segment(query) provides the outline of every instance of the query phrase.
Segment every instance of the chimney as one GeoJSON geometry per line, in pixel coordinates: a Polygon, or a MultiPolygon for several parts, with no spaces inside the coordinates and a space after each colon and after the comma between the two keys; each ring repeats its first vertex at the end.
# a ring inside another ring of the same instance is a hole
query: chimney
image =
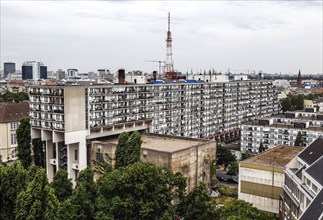
{"type": "Polygon", "coordinates": [[[156,81],[157,79],[157,73],[158,75],[157,71],[153,71],[153,80],[156,81]]]}
{"type": "Polygon", "coordinates": [[[118,83],[121,84],[125,84],[125,70],[123,69],[119,69],[118,72],[118,83]]]}

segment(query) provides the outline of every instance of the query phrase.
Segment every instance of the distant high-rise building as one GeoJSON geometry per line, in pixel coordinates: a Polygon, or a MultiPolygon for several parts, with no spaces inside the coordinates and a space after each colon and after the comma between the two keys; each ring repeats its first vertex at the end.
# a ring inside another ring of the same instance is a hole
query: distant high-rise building
{"type": "Polygon", "coordinates": [[[16,71],[15,63],[11,62],[5,62],[4,65],[4,76],[5,78],[8,74],[12,73],[15,73],[16,71]]]}
{"type": "Polygon", "coordinates": [[[74,77],[78,76],[78,69],[67,69],[67,73],[68,77],[74,77]]]}
{"type": "Polygon", "coordinates": [[[31,79],[35,80],[42,79],[47,79],[47,66],[44,66],[44,64],[40,62],[32,61],[27,61],[23,63],[22,68],[22,79],[24,80],[31,79]]]}
{"type": "Polygon", "coordinates": [[[65,79],[65,71],[61,70],[63,69],[58,69],[58,71],[56,73],[57,80],[60,80],[65,79]]]}

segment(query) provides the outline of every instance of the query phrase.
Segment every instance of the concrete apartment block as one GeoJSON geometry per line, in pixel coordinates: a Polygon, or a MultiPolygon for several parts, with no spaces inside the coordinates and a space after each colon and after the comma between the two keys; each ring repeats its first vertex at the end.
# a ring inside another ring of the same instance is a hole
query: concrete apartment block
{"type": "Polygon", "coordinates": [[[271,81],[260,80],[258,81],[237,81],[217,83],[210,82],[202,83],[139,84],[103,85],[79,86],[53,86],[47,85],[30,87],[30,111],[32,130],[32,138],[41,137],[47,144],[47,171],[50,181],[57,169],[65,169],[69,171],[69,177],[75,179],[79,171],[83,169],[88,165],[86,161],[86,147],[89,147],[92,140],[108,136],[117,135],[124,131],[132,132],[138,130],[143,130],[152,133],[197,138],[224,140],[234,140],[240,138],[240,127],[242,123],[260,116],[270,116],[278,113],[279,107],[277,95],[271,81]]]}
{"type": "Polygon", "coordinates": [[[288,163],[304,148],[298,147],[279,146],[270,150],[240,162],[239,167],[239,181],[238,198],[251,203],[257,208],[261,210],[278,214],[279,212],[279,198],[283,191],[284,180],[285,178],[284,173],[284,169],[287,163],[288,163]]]}
{"type": "Polygon", "coordinates": [[[294,146],[294,145],[298,132],[301,132],[302,138],[303,138],[304,146],[307,146],[313,142],[317,138],[321,135],[323,135],[323,113],[317,112],[312,112],[297,111],[293,112],[287,112],[283,115],[275,115],[269,118],[260,118],[256,120],[251,122],[247,122],[242,125],[241,134],[241,151],[244,152],[249,151],[253,153],[258,153],[258,149],[261,141],[266,149],[270,149],[278,145],[283,145],[294,146]]]}

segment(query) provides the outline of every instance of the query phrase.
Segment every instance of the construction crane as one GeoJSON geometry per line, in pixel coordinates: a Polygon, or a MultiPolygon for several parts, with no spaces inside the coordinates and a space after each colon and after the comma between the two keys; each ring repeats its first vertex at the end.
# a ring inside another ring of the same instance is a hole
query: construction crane
{"type": "Polygon", "coordinates": [[[165,61],[155,60],[144,60],[144,62],[156,62],[157,63],[158,61],[159,65],[159,76],[161,73],[161,63],[164,63],[165,65],[165,61]]]}

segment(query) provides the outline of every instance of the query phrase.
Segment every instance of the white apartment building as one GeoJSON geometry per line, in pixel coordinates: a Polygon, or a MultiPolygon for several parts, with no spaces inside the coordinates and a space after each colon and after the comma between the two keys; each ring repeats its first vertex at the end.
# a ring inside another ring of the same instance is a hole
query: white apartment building
{"type": "Polygon", "coordinates": [[[323,220],[323,147],[323,137],[321,137],[316,140],[286,165],[284,191],[281,197],[280,213],[281,219],[288,220],[308,220],[312,219],[319,220],[323,220]]]}
{"type": "Polygon", "coordinates": [[[268,118],[260,118],[254,121],[244,123],[241,127],[241,151],[244,152],[249,151],[253,153],[258,153],[258,149],[261,142],[266,149],[270,149],[278,145],[285,145],[294,146],[294,145],[298,132],[301,132],[303,138],[304,146],[307,146],[313,142],[317,138],[321,135],[323,135],[323,113],[309,112],[295,111],[297,112],[288,112],[283,115],[278,115],[268,118]]]}
{"type": "Polygon", "coordinates": [[[119,134],[124,131],[147,130],[152,133],[198,138],[218,139],[225,140],[239,138],[241,123],[260,116],[268,116],[278,113],[279,106],[277,96],[271,81],[263,80],[259,81],[237,81],[225,83],[182,83],[160,84],[134,84],[79,86],[31,86],[30,91],[30,111],[32,131],[32,138],[40,138],[46,142],[47,164],[47,171],[50,181],[57,169],[67,169],[70,178],[75,179],[79,171],[87,167],[87,148],[93,139],[119,134]]]}

